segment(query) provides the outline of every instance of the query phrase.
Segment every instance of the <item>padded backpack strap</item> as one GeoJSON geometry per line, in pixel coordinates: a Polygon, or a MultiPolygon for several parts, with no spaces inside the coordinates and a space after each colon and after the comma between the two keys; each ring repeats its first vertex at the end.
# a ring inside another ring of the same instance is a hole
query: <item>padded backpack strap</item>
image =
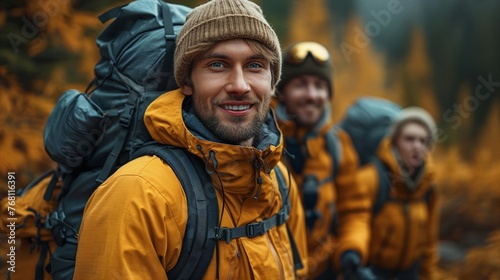
{"type": "Polygon", "coordinates": [[[49,243],[47,242],[42,242],[39,249],[40,251],[40,256],[35,268],[35,280],[43,280],[44,278],[44,265],[47,255],[49,252],[49,243]]]}
{"type": "MultiPolygon", "coordinates": [[[[287,187],[286,181],[280,169],[279,169],[277,165],[274,169],[276,174],[280,193],[283,201],[283,207],[287,208],[291,208],[290,204],[289,195],[289,190],[287,187]]],[[[294,270],[303,269],[303,264],[301,260],[300,254],[292,233],[287,223],[287,230],[293,255],[294,265],[294,270]]]]}
{"type": "Polygon", "coordinates": [[[391,179],[389,175],[389,170],[387,166],[378,158],[374,157],[372,161],[376,168],[379,180],[378,186],[379,186],[376,200],[373,206],[372,211],[373,215],[375,215],[380,211],[384,204],[389,198],[389,194],[391,185],[391,179]]]}
{"type": "Polygon", "coordinates": [[[170,166],[181,183],[186,196],[188,207],[188,219],[181,252],[177,263],[175,267],[167,273],[169,279],[202,279],[211,261],[217,240],[209,238],[210,233],[214,233],[212,229],[217,227],[218,223],[218,202],[215,194],[210,176],[204,170],[204,166],[200,159],[191,154],[185,149],[156,144],[146,146],[135,152],[132,158],[136,158],[145,155],[155,155],[159,157],[170,166]]]}
{"type": "MultiPolygon", "coordinates": [[[[335,181],[336,177],[339,172],[340,163],[340,159],[342,151],[342,147],[339,139],[337,135],[337,131],[342,128],[338,126],[334,126],[326,133],[325,138],[325,142],[327,150],[331,156],[333,168],[331,177],[324,180],[319,184],[321,184],[327,180],[335,181]]],[[[336,236],[338,236],[339,221],[339,217],[336,205],[335,204],[334,214],[332,222],[330,227],[330,231],[336,236]]]]}
{"type": "Polygon", "coordinates": [[[327,132],[325,136],[326,147],[332,158],[333,164],[332,177],[333,181],[335,179],[339,169],[340,159],[342,148],[339,141],[337,134],[339,127],[335,126],[327,132]]]}

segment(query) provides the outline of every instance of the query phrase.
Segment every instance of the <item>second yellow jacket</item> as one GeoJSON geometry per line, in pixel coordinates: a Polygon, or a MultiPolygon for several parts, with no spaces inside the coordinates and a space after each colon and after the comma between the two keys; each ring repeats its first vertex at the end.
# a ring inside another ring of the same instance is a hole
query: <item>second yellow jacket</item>
{"type": "Polygon", "coordinates": [[[340,256],[348,250],[353,250],[359,253],[363,263],[366,263],[368,252],[370,205],[370,200],[366,192],[356,185],[357,156],[349,136],[345,131],[339,129],[335,131],[340,153],[338,160],[337,175],[332,178],[335,163],[332,154],[328,151],[326,134],[332,129],[334,124],[327,109],[322,119],[314,130],[309,131],[297,126],[292,120],[288,120],[282,106],[275,104],[280,127],[285,137],[285,149],[294,156],[287,158],[288,164],[293,166],[294,162],[302,165],[300,172],[293,171],[293,176],[297,183],[302,195],[304,178],[311,175],[315,176],[319,182],[316,208],[320,214],[312,229],[308,230],[307,239],[309,258],[309,278],[313,279],[331,266],[340,269],[340,256]],[[301,149],[291,148],[290,142],[301,149]]]}

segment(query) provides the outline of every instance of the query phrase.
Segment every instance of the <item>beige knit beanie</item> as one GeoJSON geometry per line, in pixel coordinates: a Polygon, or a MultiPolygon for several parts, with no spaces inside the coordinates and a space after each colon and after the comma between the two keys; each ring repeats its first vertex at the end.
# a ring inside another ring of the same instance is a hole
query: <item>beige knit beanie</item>
{"type": "MultiPolygon", "coordinates": [[[[394,121],[389,133],[389,137],[394,137],[399,130],[402,126],[404,124],[410,121],[416,121],[421,123],[425,125],[432,139],[433,140],[437,140],[437,127],[435,122],[433,118],[427,111],[422,108],[418,107],[407,107],[401,111],[394,121]]],[[[435,141],[430,141],[433,143],[435,141]]]]}
{"type": "Polygon", "coordinates": [[[193,9],[187,16],[186,21],[177,38],[177,45],[174,56],[175,69],[174,73],[177,84],[180,86],[184,86],[188,73],[188,68],[193,59],[196,54],[187,54],[191,49],[198,44],[203,43],[216,43],[220,41],[239,38],[244,39],[252,39],[261,43],[272,51],[277,53],[280,59],[278,63],[271,64],[275,85],[279,81],[281,74],[281,50],[279,41],[276,34],[264,17],[261,8],[253,2],[246,0],[212,0],[193,9]]]}

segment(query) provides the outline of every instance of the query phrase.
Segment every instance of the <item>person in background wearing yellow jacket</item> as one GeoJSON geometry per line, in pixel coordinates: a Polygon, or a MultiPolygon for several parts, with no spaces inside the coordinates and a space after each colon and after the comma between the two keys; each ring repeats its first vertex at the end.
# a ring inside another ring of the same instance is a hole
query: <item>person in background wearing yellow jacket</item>
{"type": "MultiPolygon", "coordinates": [[[[274,166],[278,166],[286,178],[287,171],[282,162],[283,138],[276,124],[274,114],[269,108],[270,100],[281,73],[281,52],[278,39],[257,5],[247,0],[213,0],[194,9],[189,15],[178,37],[175,55],[175,80],[181,88],[164,94],[150,104],[143,118],[150,134],[157,142],[182,148],[203,160],[210,173],[215,193],[219,202],[220,227],[234,228],[261,221],[277,214],[286,198],[280,195],[274,166]]],[[[188,206],[180,182],[169,166],[156,156],[143,156],[124,165],[98,188],[87,203],[80,231],[74,279],[168,279],[167,273],[177,264],[187,223],[188,206]]],[[[287,279],[304,278],[307,273],[307,253],[304,216],[297,187],[293,181],[286,180],[289,187],[290,212],[286,223],[269,228],[260,235],[234,238],[227,241],[220,239],[203,279],[287,279]],[[304,267],[295,271],[290,235],[294,239],[304,267]]]]}
{"type": "Polygon", "coordinates": [[[387,136],[382,142],[377,151],[377,159],[361,169],[358,174],[358,181],[370,194],[373,207],[370,248],[369,263],[373,271],[379,279],[436,279],[435,272],[438,258],[437,251],[439,210],[437,193],[434,186],[434,172],[430,154],[436,134],[436,126],[434,120],[427,111],[418,107],[410,107],[402,110],[396,118],[387,136]]]}
{"type": "Polygon", "coordinates": [[[357,156],[347,133],[334,125],[330,104],[333,95],[331,55],[324,46],[315,42],[299,42],[286,47],[283,56],[283,73],[274,104],[280,127],[285,137],[285,148],[289,155],[285,160],[292,168],[292,173],[300,189],[306,216],[309,258],[309,279],[333,279],[337,276],[334,268],[341,269],[343,253],[349,252],[359,267],[367,261],[367,242],[369,235],[369,199],[355,184],[355,177],[357,166],[357,156]]]}

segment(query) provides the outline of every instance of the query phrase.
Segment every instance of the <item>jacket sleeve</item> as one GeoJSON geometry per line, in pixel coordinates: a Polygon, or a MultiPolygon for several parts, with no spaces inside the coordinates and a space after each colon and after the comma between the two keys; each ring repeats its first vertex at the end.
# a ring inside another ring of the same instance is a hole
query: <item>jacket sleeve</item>
{"type": "Polygon", "coordinates": [[[340,258],[344,252],[351,250],[356,251],[360,255],[363,264],[366,264],[368,256],[368,249],[370,233],[370,215],[371,203],[369,194],[363,186],[357,182],[356,175],[358,164],[357,156],[351,141],[347,134],[343,131],[339,131],[339,138],[342,149],[341,161],[339,170],[335,180],[335,185],[337,193],[337,208],[339,217],[338,234],[338,246],[333,255],[334,266],[340,270],[340,258]]]}
{"type": "Polygon", "coordinates": [[[427,243],[422,260],[422,263],[420,271],[420,277],[425,280],[432,279],[436,279],[437,275],[436,276],[437,271],[436,271],[438,260],[438,238],[439,230],[440,202],[440,198],[438,192],[435,187],[432,187],[430,199],[429,204],[429,224],[427,234],[427,243]]]}
{"type": "MultiPolygon", "coordinates": [[[[182,239],[182,233],[185,229],[185,222],[180,224],[176,220],[183,220],[182,211],[173,211],[163,194],[158,191],[156,183],[138,175],[121,175],[116,177],[112,177],[97,189],[87,203],[79,234],[79,242],[74,279],[167,279],[166,272],[172,268],[178,258],[182,239]]],[[[178,189],[173,186],[179,182],[174,180],[171,184],[172,189],[178,189]]],[[[187,203],[179,203],[181,210],[188,210],[181,207],[187,203]]],[[[179,202],[186,197],[181,196],[179,202]]]]}
{"type": "Polygon", "coordinates": [[[290,192],[289,197],[291,205],[290,215],[287,224],[292,234],[301,258],[302,264],[305,267],[297,271],[297,279],[306,279],[308,274],[308,257],[307,242],[305,220],[304,212],[300,196],[295,180],[290,176],[290,182],[288,182],[287,170],[282,165],[281,168],[282,174],[284,174],[290,188],[290,192]]]}

